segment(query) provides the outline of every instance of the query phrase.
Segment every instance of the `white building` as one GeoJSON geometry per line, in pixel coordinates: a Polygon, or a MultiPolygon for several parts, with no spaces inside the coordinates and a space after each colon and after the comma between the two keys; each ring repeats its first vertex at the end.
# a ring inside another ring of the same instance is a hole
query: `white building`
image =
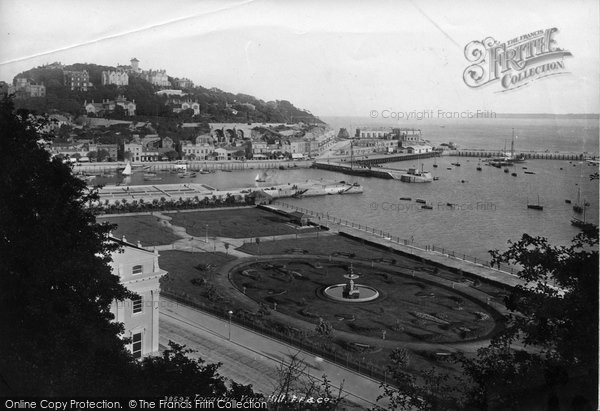
{"type": "Polygon", "coordinates": [[[132,162],[140,162],[141,160],[143,148],[142,144],[133,142],[131,143],[125,143],[124,146],[124,153],[129,153],[131,154],[131,158],[130,158],[132,162]]]}
{"type": "Polygon", "coordinates": [[[198,160],[207,160],[211,159],[211,155],[215,150],[214,146],[210,144],[193,144],[189,142],[181,147],[182,153],[184,157],[192,158],[198,160]]]}
{"type": "Polygon", "coordinates": [[[101,75],[101,79],[102,85],[108,85],[127,86],[129,83],[129,75],[125,70],[121,69],[116,69],[118,70],[102,71],[101,75]]]}
{"type": "Polygon", "coordinates": [[[403,148],[407,150],[408,153],[415,154],[421,154],[428,153],[432,151],[432,147],[428,145],[424,144],[420,145],[416,145],[404,146],[403,148]]]}
{"type": "Polygon", "coordinates": [[[165,70],[149,70],[143,72],[142,77],[153,85],[160,87],[171,87],[171,84],[168,79],[168,76],[165,70]]]}
{"type": "Polygon", "coordinates": [[[138,296],[124,301],[113,301],[110,312],[115,316],[114,321],[124,323],[124,333],[123,337],[130,338],[129,348],[134,357],[138,358],[159,351],[159,329],[160,277],[168,273],[159,267],[157,251],[150,251],[142,248],[140,244],[136,245],[127,242],[125,238],[121,240],[111,237],[110,240],[116,243],[122,248],[110,254],[112,258],[111,266],[113,274],[118,275],[121,283],[129,290],[138,296]]]}
{"type": "Polygon", "coordinates": [[[359,135],[359,137],[363,139],[366,138],[370,139],[373,138],[386,138],[391,134],[391,130],[378,130],[369,129],[365,130],[360,130],[359,135]]]}

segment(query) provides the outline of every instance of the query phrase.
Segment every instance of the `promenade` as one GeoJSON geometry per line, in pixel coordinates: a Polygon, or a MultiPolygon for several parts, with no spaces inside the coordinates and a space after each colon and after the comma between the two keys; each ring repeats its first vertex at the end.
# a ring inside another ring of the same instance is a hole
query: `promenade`
{"type": "MultiPolygon", "coordinates": [[[[169,339],[198,351],[190,356],[196,358],[200,357],[208,363],[223,362],[219,374],[243,384],[252,384],[254,390],[262,393],[267,396],[273,393],[281,377],[280,370],[282,363],[289,363],[291,357],[297,354],[299,359],[307,366],[306,371],[311,377],[321,380],[324,374],[334,387],[333,394],[337,394],[339,387],[342,386],[342,397],[359,407],[344,407],[340,409],[364,409],[373,407],[380,392],[378,381],[331,362],[313,356],[281,342],[246,329],[206,313],[173,301],[161,296],[160,313],[160,345],[167,347],[169,339]]],[[[385,402],[377,404],[385,407],[385,402]]],[[[304,393],[297,392],[298,397],[304,393]]]]}
{"type": "Polygon", "coordinates": [[[452,253],[448,250],[444,250],[434,246],[418,247],[407,241],[391,235],[385,231],[339,219],[326,214],[294,206],[281,202],[274,202],[272,207],[284,210],[293,210],[303,212],[314,222],[328,227],[330,232],[349,236],[361,240],[369,241],[382,247],[396,250],[407,256],[455,271],[460,272],[481,278],[501,286],[513,287],[517,285],[523,285],[523,281],[508,269],[502,270],[491,267],[482,260],[468,260],[466,255],[460,258],[461,254],[452,253]]]}

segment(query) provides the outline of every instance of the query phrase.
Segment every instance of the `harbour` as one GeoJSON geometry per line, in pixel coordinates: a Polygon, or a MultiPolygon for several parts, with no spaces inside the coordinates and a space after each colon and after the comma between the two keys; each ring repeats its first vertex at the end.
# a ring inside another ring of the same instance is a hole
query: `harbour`
{"type": "Polygon", "coordinates": [[[246,195],[251,191],[267,189],[276,198],[279,193],[292,205],[322,212],[338,218],[385,230],[398,237],[410,239],[413,244],[454,250],[458,253],[468,253],[479,259],[489,260],[488,250],[507,248],[507,240],[517,240],[523,232],[547,237],[558,244],[566,244],[581,231],[571,223],[571,219],[578,216],[566,200],[576,205],[579,191],[582,202],[588,202],[586,223],[598,224],[598,184],[588,178],[598,168],[585,162],[553,160],[531,160],[512,168],[517,177],[472,158],[462,159],[460,167],[455,166],[456,157],[444,156],[424,159],[391,163],[385,167],[400,170],[406,167],[421,167],[430,171],[436,180],[427,184],[406,184],[394,179],[357,174],[350,176],[335,169],[313,168],[270,169],[266,182],[255,182],[256,171],[217,172],[182,178],[167,171],[157,173],[162,179],[159,184],[150,185],[144,181],[143,172],[135,172],[125,180],[132,191],[128,193],[127,188],[122,177],[96,178],[97,183],[106,184],[105,191],[109,200],[124,199],[130,202],[140,198],[177,200],[217,194],[221,196],[234,195],[246,195]],[[298,191],[289,189],[288,182],[320,183],[344,181],[350,185],[357,182],[362,189],[362,194],[350,196],[323,194],[308,198],[309,191],[302,196],[293,196],[298,191]],[[194,191],[165,191],[164,187],[180,187],[185,186],[195,187],[194,191]],[[528,203],[536,205],[538,194],[543,210],[528,209],[528,203]],[[142,187],[158,187],[147,193],[134,193],[142,187]],[[157,189],[163,190],[170,195],[161,194],[157,189]]]}

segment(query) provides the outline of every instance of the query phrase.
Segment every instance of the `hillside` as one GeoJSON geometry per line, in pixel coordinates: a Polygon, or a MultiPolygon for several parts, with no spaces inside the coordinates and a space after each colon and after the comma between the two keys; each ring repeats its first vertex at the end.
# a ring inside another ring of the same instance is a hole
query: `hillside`
{"type": "MultiPolygon", "coordinates": [[[[311,124],[324,124],[321,120],[306,110],[298,109],[290,101],[282,100],[266,102],[250,95],[231,93],[214,88],[208,88],[197,86],[183,90],[187,94],[184,99],[196,102],[200,105],[200,115],[195,116],[189,112],[173,112],[174,99],[154,94],[160,89],[142,78],[134,75],[129,75],[129,85],[120,87],[113,85],[101,86],[101,74],[103,70],[114,70],[115,67],[84,63],[80,63],[64,66],[55,64],[35,68],[19,73],[14,79],[24,77],[36,84],[46,85],[46,97],[21,98],[16,101],[17,108],[25,108],[39,112],[50,112],[54,111],[67,112],[74,115],[84,114],[83,105],[85,101],[101,102],[106,99],[113,99],[118,95],[123,95],[129,100],[134,100],[137,106],[136,114],[140,117],[167,117],[206,122],[303,122],[311,124]],[[70,91],[64,84],[63,70],[84,70],[88,71],[92,85],[87,91],[70,91]]],[[[122,113],[113,113],[113,117],[122,113]]]]}

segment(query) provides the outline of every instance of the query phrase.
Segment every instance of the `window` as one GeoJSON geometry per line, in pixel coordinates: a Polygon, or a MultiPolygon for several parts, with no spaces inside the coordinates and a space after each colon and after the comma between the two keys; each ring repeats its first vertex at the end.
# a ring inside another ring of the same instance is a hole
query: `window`
{"type": "Polygon", "coordinates": [[[137,313],[142,312],[143,308],[143,300],[141,296],[136,296],[131,300],[132,302],[132,311],[134,314],[137,313]]]}
{"type": "Polygon", "coordinates": [[[132,335],[132,353],[135,359],[136,358],[141,358],[142,352],[142,333],[136,333],[132,335]]]}
{"type": "Polygon", "coordinates": [[[142,265],[137,265],[132,268],[132,274],[134,275],[141,274],[143,273],[143,269],[142,265]]]}

